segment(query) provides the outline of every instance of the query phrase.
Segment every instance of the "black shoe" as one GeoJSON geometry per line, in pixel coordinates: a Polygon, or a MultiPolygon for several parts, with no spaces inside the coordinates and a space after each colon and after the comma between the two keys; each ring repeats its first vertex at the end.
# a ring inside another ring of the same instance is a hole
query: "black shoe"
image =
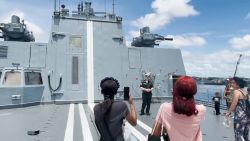
{"type": "Polygon", "coordinates": [[[141,116],[146,114],[144,113],[140,113],[141,116]]]}
{"type": "Polygon", "coordinates": [[[149,116],[151,114],[149,113],[145,113],[149,116]]]}

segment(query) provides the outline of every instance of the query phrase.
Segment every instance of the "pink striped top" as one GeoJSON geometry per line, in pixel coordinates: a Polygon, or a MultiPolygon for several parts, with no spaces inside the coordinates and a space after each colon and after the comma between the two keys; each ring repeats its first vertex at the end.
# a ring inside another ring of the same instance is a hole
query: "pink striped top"
{"type": "Polygon", "coordinates": [[[199,112],[197,115],[187,116],[182,114],[178,114],[173,111],[173,108],[172,103],[163,103],[160,107],[156,119],[159,123],[163,123],[163,124],[166,128],[171,141],[202,141],[202,134],[200,128],[201,121],[204,119],[206,109],[205,106],[201,105],[196,105],[196,107],[199,112]]]}

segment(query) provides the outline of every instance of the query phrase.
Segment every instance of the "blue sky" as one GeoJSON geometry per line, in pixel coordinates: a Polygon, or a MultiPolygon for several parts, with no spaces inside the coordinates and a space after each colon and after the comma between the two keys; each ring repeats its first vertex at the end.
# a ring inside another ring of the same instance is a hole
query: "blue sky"
{"type": "MultiPolygon", "coordinates": [[[[166,36],[175,38],[173,42],[161,42],[160,48],[180,48],[182,52],[184,64],[188,75],[201,76],[206,77],[210,76],[225,77],[232,76],[234,72],[236,63],[238,59],[239,54],[243,54],[242,60],[239,66],[238,76],[246,77],[250,77],[250,4],[250,0],[115,0],[116,8],[116,14],[123,17],[123,31],[128,43],[131,41],[132,37],[138,35],[139,28],[146,26],[150,26],[152,32],[166,36]]],[[[48,36],[51,26],[51,18],[54,6],[54,0],[45,0],[41,1],[37,0],[0,0],[0,22],[9,22],[11,14],[15,14],[25,19],[26,23],[35,34],[37,42],[48,42],[48,36]]],[[[96,11],[105,11],[105,0],[91,0],[96,11]]],[[[75,9],[80,0],[61,0],[61,4],[64,3],[71,11],[75,9]]],[[[107,12],[112,12],[112,0],[106,0],[106,6],[107,12]]]]}

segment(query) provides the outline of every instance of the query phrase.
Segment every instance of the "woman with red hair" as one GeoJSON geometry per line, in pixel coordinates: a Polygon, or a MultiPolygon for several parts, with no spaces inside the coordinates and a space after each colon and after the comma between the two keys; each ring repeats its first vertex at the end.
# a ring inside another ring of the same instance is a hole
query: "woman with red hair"
{"type": "Polygon", "coordinates": [[[161,135],[162,127],[167,131],[170,141],[202,141],[202,135],[200,127],[201,122],[204,118],[206,109],[205,106],[195,104],[194,95],[195,95],[197,91],[197,87],[196,82],[192,77],[186,76],[181,76],[175,83],[173,91],[173,101],[172,103],[168,103],[166,102],[161,105],[157,115],[153,129],[154,129],[152,133],[155,136],[159,136],[161,135]]]}

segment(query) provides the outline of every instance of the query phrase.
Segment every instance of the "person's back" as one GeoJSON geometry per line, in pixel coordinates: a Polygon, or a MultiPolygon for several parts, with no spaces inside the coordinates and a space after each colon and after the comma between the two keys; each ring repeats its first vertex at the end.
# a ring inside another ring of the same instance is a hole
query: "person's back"
{"type": "Polygon", "coordinates": [[[97,104],[94,108],[95,123],[98,130],[100,134],[100,141],[124,141],[123,134],[122,125],[125,118],[131,125],[135,126],[137,123],[137,116],[135,110],[133,99],[131,95],[129,95],[128,105],[124,102],[122,101],[118,102],[114,102],[114,95],[117,94],[117,91],[119,87],[119,82],[115,79],[111,77],[106,77],[100,82],[101,91],[104,97],[104,101],[101,103],[97,104]]]}
{"type": "Polygon", "coordinates": [[[203,105],[196,105],[195,102],[194,96],[197,92],[197,88],[196,81],[191,77],[187,76],[183,76],[179,78],[178,78],[174,85],[173,94],[173,102],[171,103],[163,103],[160,108],[157,115],[154,126],[153,135],[157,136],[161,136],[162,126],[163,126],[167,133],[168,133],[170,141],[202,141],[202,136],[200,126],[201,122],[204,118],[206,109],[203,105]]]}
{"type": "Polygon", "coordinates": [[[101,135],[102,135],[100,140],[103,141],[110,141],[114,139],[117,141],[123,141],[123,132],[122,128],[123,120],[125,119],[129,112],[129,110],[127,106],[124,101],[118,102],[113,102],[110,110],[109,113],[105,113],[103,110],[103,105],[104,105],[106,101],[105,101],[102,103],[98,104],[94,107],[95,121],[99,131],[101,135]],[[111,134],[113,135],[110,135],[111,134]]]}
{"type": "Polygon", "coordinates": [[[197,115],[187,116],[182,114],[178,114],[174,112],[172,103],[163,103],[161,106],[159,111],[162,113],[159,115],[157,115],[156,122],[159,118],[159,121],[162,121],[163,126],[167,129],[167,132],[169,136],[170,140],[177,141],[200,141],[202,140],[202,136],[200,128],[201,121],[204,119],[206,108],[202,105],[196,105],[196,109],[198,110],[198,114],[197,115]]]}

